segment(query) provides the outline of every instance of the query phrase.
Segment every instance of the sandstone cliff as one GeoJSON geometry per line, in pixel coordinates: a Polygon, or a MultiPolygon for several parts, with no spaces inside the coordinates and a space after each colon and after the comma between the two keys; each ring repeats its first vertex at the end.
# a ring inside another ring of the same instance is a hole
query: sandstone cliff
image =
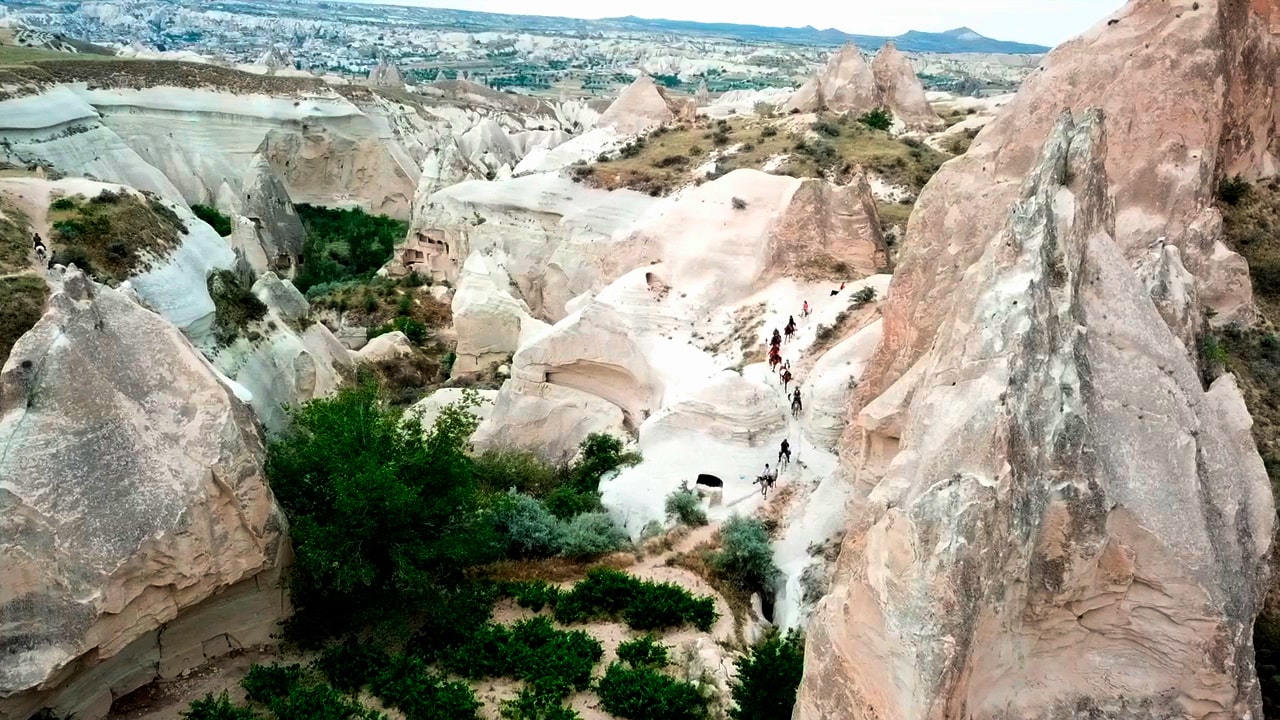
{"type": "Polygon", "coordinates": [[[680,114],[681,109],[647,74],[640,74],[599,117],[597,127],[610,127],[625,135],[639,134],[658,126],[669,124],[680,114]]]}
{"type": "Polygon", "coordinates": [[[883,105],[887,107],[909,127],[923,127],[938,123],[940,119],[928,101],[923,87],[910,60],[896,48],[893,42],[887,42],[878,52],[871,64],[877,92],[883,105]]]}
{"type": "Polygon", "coordinates": [[[93,284],[73,267],[58,278],[45,317],[16,344],[0,376],[0,597],[0,715],[23,718],[41,707],[82,718],[101,717],[114,698],[159,677],[169,678],[235,646],[265,642],[284,609],[280,588],[256,582],[280,562],[285,527],[262,473],[264,446],[251,414],[228,385],[173,326],[116,290],[93,284]]]}
{"type": "MultiPolygon", "coordinates": [[[[862,409],[859,477],[883,476],[866,496],[854,502],[832,592],[813,618],[797,717],[955,718],[1072,718],[1084,711],[1105,717],[1259,717],[1251,628],[1263,596],[1275,513],[1267,478],[1249,432],[1252,422],[1229,375],[1203,391],[1194,362],[1178,342],[1123,254],[1106,171],[1108,121],[1097,111],[1060,119],[1020,188],[1003,228],[971,240],[978,250],[945,308],[936,308],[934,340],[909,371],[862,409]]],[[[892,342],[894,314],[886,313],[885,344],[892,342]]],[[[936,253],[922,265],[955,262],[936,253]]],[[[889,304],[905,302],[897,293],[896,278],[889,304]]]]}

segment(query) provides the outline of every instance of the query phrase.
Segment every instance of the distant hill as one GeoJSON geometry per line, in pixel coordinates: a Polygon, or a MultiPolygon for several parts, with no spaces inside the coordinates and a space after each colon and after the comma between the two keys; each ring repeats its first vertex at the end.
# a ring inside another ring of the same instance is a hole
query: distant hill
{"type": "Polygon", "coordinates": [[[900,50],[908,52],[1038,54],[1047,53],[1051,48],[1045,46],[992,39],[984,36],[966,27],[936,33],[912,31],[893,37],[851,34],[831,28],[821,30],[810,26],[785,28],[727,23],[707,23],[658,19],[648,19],[629,16],[598,21],[622,29],[639,31],[713,35],[749,41],[779,42],[792,44],[837,46],[852,41],[864,50],[877,50],[886,42],[892,40],[900,50]]]}

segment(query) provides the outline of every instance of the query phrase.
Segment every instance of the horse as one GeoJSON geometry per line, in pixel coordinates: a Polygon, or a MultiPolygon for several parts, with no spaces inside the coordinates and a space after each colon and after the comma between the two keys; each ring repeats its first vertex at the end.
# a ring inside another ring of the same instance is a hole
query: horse
{"type": "Polygon", "coordinates": [[[782,357],[778,354],[771,354],[769,358],[770,371],[775,371],[778,366],[782,364],[782,357]]]}
{"type": "Polygon", "coordinates": [[[802,412],[802,404],[800,398],[794,398],[791,403],[791,410],[793,418],[799,418],[802,412]]]}
{"type": "Polygon", "coordinates": [[[786,342],[790,342],[795,335],[796,329],[794,325],[788,325],[784,331],[784,337],[786,342]]]}

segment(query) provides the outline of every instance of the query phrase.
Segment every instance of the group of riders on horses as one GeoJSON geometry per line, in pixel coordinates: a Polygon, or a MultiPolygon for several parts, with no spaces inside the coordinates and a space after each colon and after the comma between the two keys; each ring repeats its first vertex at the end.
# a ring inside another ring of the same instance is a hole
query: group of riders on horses
{"type": "MultiPolygon", "coordinates": [[[[770,339],[769,361],[770,369],[779,373],[779,379],[786,394],[790,385],[795,379],[791,371],[790,361],[782,358],[781,349],[784,339],[789,342],[797,333],[797,326],[794,316],[790,316],[782,332],[775,328],[770,339]]],[[[783,438],[778,455],[777,468],[766,464],[763,472],[754,483],[760,485],[762,494],[766,494],[776,483],[779,469],[789,464],[791,457],[790,443],[783,438]]],[[[799,417],[802,411],[801,390],[797,381],[797,386],[790,395],[791,410],[793,417],[799,417]]],[[[802,310],[802,317],[808,317],[811,311],[809,303],[805,301],[802,310]]]]}

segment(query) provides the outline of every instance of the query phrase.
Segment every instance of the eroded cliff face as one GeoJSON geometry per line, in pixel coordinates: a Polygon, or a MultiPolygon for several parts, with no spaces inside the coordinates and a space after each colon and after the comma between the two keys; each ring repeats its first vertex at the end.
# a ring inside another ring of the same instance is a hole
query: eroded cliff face
{"type": "Polygon", "coordinates": [[[263,477],[264,445],[250,411],[178,330],[119,291],[94,284],[73,268],[54,278],[54,291],[43,319],[17,342],[0,376],[0,578],[0,716],[24,717],[42,707],[84,718],[101,717],[114,698],[161,676],[169,678],[233,647],[264,642],[285,610],[282,590],[259,580],[274,572],[281,559],[286,526],[263,477]]]}
{"type": "Polygon", "coordinates": [[[1230,375],[1203,391],[1196,368],[1124,257],[1106,173],[1108,118],[1092,112],[1059,118],[1001,230],[973,241],[981,250],[955,287],[955,303],[939,317],[932,347],[859,417],[861,471],[884,475],[854,507],[832,590],[812,622],[797,717],[927,718],[1070,718],[1084,711],[1111,718],[1260,718],[1250,630],[1264,593],[1274,513],[1268,481],[1250,434],[1251,421],[1230,375]],[[878,452],[896,444],[887,467],[877,469],[878,452]]]}
{"type": "Polygon", "coordinates": [[[1115,201],[1115,239],[1126,263],[1138,265],[1154,246],[1173,246],[1194,278],[1200,303],[1214,311],[1213,323],[1248,322],[1252,317],[1250,281],[1245,261],[1221,243],[1221,216],[1212,205],[1218,177],[1239,172],[1254,177],[1273,172],[1275,137],[1273,110],[1278,53],[1270,19],[1276,12],[1275,0],[1244,2],[1135,0],[1113,17],[1050,53],[1003,112],[978,135],[967,154],[947,163],[921,193],[904,241],[893,284],[894,301],[886,305],[886,336],[859,390],[860,405],[882,393],[927,351],[965,273],[985,249],[981,241],[999,232],[1058,112],[1098,107],[1108,116],[1110,152],[1105,162],[1110,191],[1115,201]]]}

